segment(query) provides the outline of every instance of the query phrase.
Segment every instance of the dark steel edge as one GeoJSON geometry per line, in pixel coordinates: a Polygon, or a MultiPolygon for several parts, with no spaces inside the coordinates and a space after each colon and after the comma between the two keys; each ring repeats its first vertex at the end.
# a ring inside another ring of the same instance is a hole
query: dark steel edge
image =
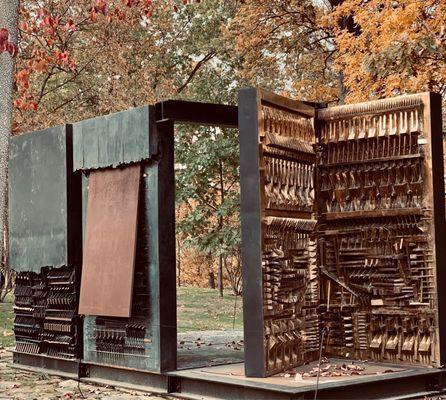
{"type": "Polygon", "coordinates": [[[236,128],[238,124],[237,113],[237,106],[211,103],[207,103],[179,100],[168,100],[156,103],[156,122],[161,122],[172,121],[176,123],[182,123],[202,125],[221,126],[236,128]]]}
{"type": "MultiPolygon", "coordinates": [[[[249,399],[298,399],[313,399],[315,390],[315,384],[298,387],[272,384],[255,380],[246,381],[210,374],[206,376],[197,374],[196,370],[162,373],[143,371],[71,360],[57,359],[40,355],[32,355],[14,352],[14,368],[40,373],[49,373],[73,379],[77,379],[78,370],[83,372],[79,376],[82,382],[90,382],[134,388],[141,390],[154,390],[164,393],[175,393],[184,398],[249,399]],[[17,356],[24,356],[18,364],[17,356]]],[[[446,382],[446,370],[430,368],[416,368],[403,371],[379,375],[362,376],[349,381],[327,382],[320,382],[318,390],[318,399],[355,399],[360,398],[381,399],[397,397],[411,398],[422,393],[440,394],[446,382]]]]}
{"type": "Polygon", "coordinates": [[[153,218],[148,226],[153,227],[151,246],[153,247],[152,257],[155,253],[157,258],[153,259],[156,270],[155,282],[151,285],[156,285],[155,292],[158,296],[152,296],[153,300],[158,302],[152,320],[158,331],[156,335],[158,341],[159,361],[159,372],[175,370],[177,366],[177,325],[176,302],[176,278],[175,225],[175,186],[174,163],[174,124],[172,120],[151,125],[149,133],[158,139],[158,152],[155,163],[156,172],[147,175],[152,178],[147,181],[148,187],[154,187],[158,189],[151,193],[154,198],[148,202],[153,204],[155,209],[148,212],[148,218],[153,218]]]}
{"type": "Polygon", "coordinates": [[[77,377],[81,361],[78,359],[65,359],[52,357],[41,354],[29,354],[13,351],[13,367],[20,368],[22,367],[26,369],[33,368],[48,370],[52,374],[58,375],[58,373],[69,374],[77,377]]]}
{"type": "Polygon", "coordinates": [[[445,205],[445,192],[444,175],[443,152],[442,117],[442,100],[441,95],[434,93],[429,93],[429,101],[428,108],[430,112],[430,134],[432,158],[432,177],[433,199],[433,207],[435,242],[436,269],[438,305],[439,340],[440,356],[439,365],[443,366],[446,362],[446,291],[443,286],[446,281],[446,247],[444,244],[444,236],[446,232],[445,205]]]}
{"type": "MultiPolygon", "coordinates": [[[[380,375],[365,376],[350,381],[334,382],[320,382],[318,389],[318,399],[356,399],[360,398],[375,399],[381,399],[398,397],[405,398],[412,398],[415,394],[426,393],[441,393],[446,380],[444,370],[423,368],[380,375]]],[[[217,398],[222,399],[230,398],[235,399],[313,399],[316,387],[315,383],[299,387],[286,386],[256,381],[247,382],[215,375],[199,376],[192,371],[182,371],[168,374],[180,380],[180,389],[178,393],[181,397],[192,398],[202,398],[211,397],[213,393],[218,393],[217,398]]]]}
{"type": "Polygon", "coordinates": [[[284,109],[289,112],[290,111],[301,115],[308,118],[317,116],[316,115],[315,107],[312,105],[316,103],[314,103],[296,100],[291,98],[285,97],[269,91],[262,88],[257,88],[258,92],[260,96],[261,102],[267,104],[269,103],[275,107],[284,109]]]}
{"type": "Polygon", "coordinates": [[[252,377],[266,377],[266,357],[264,353],[263,289],[262,282],[262,238],[261,215],[260,182],[260,163],[258,135],[258,109],[260,100],[258,90],[254,88],[249,88],[240,90],[238,99],[239,109],[240,177],[241,209],[242,251],[243,304],[244,326],[245,361],[245,375],[252,377]]]}

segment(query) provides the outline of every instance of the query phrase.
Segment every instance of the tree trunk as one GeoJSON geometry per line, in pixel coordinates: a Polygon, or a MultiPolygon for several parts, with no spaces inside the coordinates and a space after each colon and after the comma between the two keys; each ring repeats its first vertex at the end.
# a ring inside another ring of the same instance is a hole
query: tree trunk
{"type": "Polygon", "coordinates": [[[13,271],[11,270],[7,270],[4,276],[5,279],[3,289],[0,294],[0,303],[5,301],[6,296],[7,294],[12,291],[14,282],[13,277],[13,271]]]}
{"type": "Polygon", "coordinates": [[[218,268],[218,285],[219,293],[220,297],[223,297],[223,255],[221,254],[219,255],[218,268]]]}
{"type": "Polygon", "coordinates": [[[215,289],[215,276],[213,271],[209,272],[208,282],[210,290],[211,289],[215,289]]]}
{"type": "MultiPolygon", "coordinates": [[[[219,293],[220,297],[223,297],[223,256],[220,252],[218,264],[218,285],[219,293]]],[[[219,161],[220,189],[221,205],[224,203],[225,199],[224,185],[223,174],[223,163],[221,158],[219,161]]],[[[222,216],[219,216],[219,232],[221,236],[221,229],[222,231],[224,221],[222,216]]],[[[222,240],[220,235],[220,250],[222,250],[223,245],[222,240]]]]}
{"type": "MultiPolygon", "coordinates": [[[[9,142],[12,126],[13,96],[14,72],[14,59],[11,54],[7,52],[0,53],[0,238],[1,242],[0,249],[0,257],[1,267],[4,272],[5,280],[10,277],[8,269],[8,216],[7,212],[8,186],[7,176],[8,170],[9,142]]],[[[5,28],[9,31],[11,41],[17,44],[18,36],[17,22],[18,18],[18,0],[0,0],[0,29],[5,28]]],[[[8,290],[8,285],[4,285],[4,290],[8,290]]],[[[4,297],[0,292],[0,300],[4,297]]]]}
{"type": "Polygon", "coordinates": [[[179,288],[181,285],[181,245],[180,241],[177,236],[177,284],[179,288]]]}

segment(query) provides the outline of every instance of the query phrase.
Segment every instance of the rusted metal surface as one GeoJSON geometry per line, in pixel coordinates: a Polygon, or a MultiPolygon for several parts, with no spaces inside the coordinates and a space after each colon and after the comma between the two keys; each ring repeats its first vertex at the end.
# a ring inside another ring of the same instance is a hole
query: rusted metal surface
{"type": "Polygon", "coordinates": [[[244,308],[246,371],[247,376],[266,376],[291,368],[315,357],[319,348],[319,316],[317,312],[318,296],[316,254],[316,243],[311,236],[317,221],[313,217],[314,191],[314,164],[316,157],[313,148],[315,133],[310,117],[315,115],[315,109],[301,102],[291,100],[262,90],[246,89],[239,96],[240,105],[241,205],[243,254],[244,308]]]}
{"type": "Polygon", "coordinates": [[[140,164],[123,168],[92,171],[90,174],[83,262],[83,270],[81,286],[79,313],[87,315],[125,317],[130,317],[135,259],[137,220],[138,203],[140,179],[140,164]]]}
{"type": "Polygon", "coordinates": [[[240,93],[241,209],[244,276],[244,314],[247,375],[256,377],[270,375],[318,357],[322,346],[325,354],[398,363],[403,362],[437,367],[444,364],[446,352],[444,342],[446,294],[439,289],[444,279],[445,252],[441,234],[445,231],[443,165],[441,126],[441,99],[439,95],[427,93],[343,106],[315,109],[314,121],[291,112],[290,102],[256,89],[246,89],[240,93]],[[328,332],[325,341],[320,340],[324,332],[328,332]]]}
{"type": "Polygon", "coordinates": [[[149,143],[149,106],[145,106],[111,114],[102,116],[78,122],[73,125],[73,164],[74,170],[90,170],[100,168],[115,167],[149,159],[151,155],[151,146],[149,143]]]}
{"type": "Polygon", "coordinates": [[[11,268],[17,271],[33,271],[39,274],[41,268],[46,266],[57,267],[77,264],[80,260],[80,223],[77,212],[77,207],[80,202],[80,176],[73,173],[71,162],[72,156],[72,144],[71,125],[61,125],[56,127],[11,138],[9,166],[9,260],[11,268]]]}

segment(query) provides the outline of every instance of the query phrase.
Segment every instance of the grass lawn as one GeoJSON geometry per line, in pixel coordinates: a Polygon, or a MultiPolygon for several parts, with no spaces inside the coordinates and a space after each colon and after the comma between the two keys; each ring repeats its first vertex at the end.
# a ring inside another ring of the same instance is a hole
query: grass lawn
{"type": "MultiPolygon", "coordinates": [[[[219,297],[217,290],[197,288],[193,287],[181,287],[177,289],[178,301],[177,309],[178,313],[178,331],[181,332],[207,330],[229,330],[233,329],[233,323],[234,303],[235,297],[228,289],[225,293],[223,298],[219,297]]],[[[0,303],[0,347],[9,347],[14,346],[13,325],[14,316],[13,313],[12,295],[8,295],[5,303],[0,303]]],[[[242,330],[242,299],[238,296],[237,303],[235,325],[235,329],[242,330]]]]}
{"type": "Polygon", "coordinates": [[[13,297],[11,294],[8,294],[6,298],[6,302],[0,304],[0,347],[9,347],[14,346],[14,336],[12,335],[13,331],[12,329],[13,327],[14,316],[13,313],[13,303],[12,305],[13,297]]]}
{"type": "MultiPolygon", "coordinates": [[[[229,289],[225,293],[223,298],[220,297],[217,290],[197,288],[193,287],[179,287],[177,291],[178,332],[196,331],[205,330],[229,330],[233,329],[234,302],[235,297],[229,289]]],[[[237,297],[237,303],[235,325],[234,329],[243,330],[242,301],[241,297],[237,297]]]]}

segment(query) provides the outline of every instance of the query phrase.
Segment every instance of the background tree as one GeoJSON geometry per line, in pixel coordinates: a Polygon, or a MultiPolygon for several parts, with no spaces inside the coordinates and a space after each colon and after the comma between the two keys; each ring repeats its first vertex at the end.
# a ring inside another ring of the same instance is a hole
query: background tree
{"type": "Polygon", "coordinates": [[[446,3],[441,0],[407,0],[381,1],[345,0],[330,16],[325,18],[324,25],[333,30],[338,51],[335,65],[337,69],[344,71],[345,83],[348,88],[348,101],[358,101],[426,90],[436,91],[444,96],[446,85],[446,3]],[[354,34],[334,23],[343,18],[351,18],[357,27],[357,34],[354,34]]]}
{"type": "Polygon", "coordinates": [[[9,147],[9,140],[11,132],[13,109],[14,58],[17,52],[17,29],[18,7],[18,0],[0,0],[0,238],[1,242],[0,251],[0,271],[4,272],[5,282],[4,289],[0,288],[0,303],[4,298],[6,293],[10,290],[12,279],[8,266],[7,253],[8,240],[7,208],[8,184],[7,178],[9,147]]]}
{"type": "Polygon", "coordinates": [[[322,23],[336,1],[293,0],[289,1],[281,0],[246,0],[238,7],[236,15],[226,32],[229,37],[234,39],[236,44],[236,57],[241,58],[242,68],[238,73],[244,81],[305,100],[318,101],[337,102],[343,95],[342,74],[333,68],[334,58],[337,50],[331,27],[322,23]]]}
{"type": "MultiPolygon", "coordinates": [[[[440,0],[379,1],[375,0],[188,0],[22,0],[20,11],[20,51],[16,67],[15,132],[30,131],[61,123],[71,122],[173,97],[213,102],[235,104],[238,88],[248,85],[256,85],[301,99],[334,103],[355,101],[423,90],[435,90],[445,95],[445,3],[440,0]]],[[[233,130],[201,129],[186,127],[177,131],[176,142],[177,170],[177,206],[186,212],[179,213],[178,240],[183,275],[193,259],[209,273],[219,264],[219,279],[226,278],[235,289],[239,285],[240,259],[240,234],[238,216],[238,158],[237,133],[233,130]]]]}
{"type": "Polygon", "coordinates": [[[230,283],[236,293],[239,289],[240,264],[240,260],[239,184],[238,140],[236,131],[232,129],[207,128],[185,129],[178,129],[176,137],[176,162],[179,167],[176,174],[177,180],[177,205],[185,204],[188,211],[178,224],[178,232],[184,238],[184,245],[197,250],[206,256],[209,263],[208,269],[211,274],[215,256],[218,260],[218,281],[219,293],[223,296],[223,275],[225,270],[230,283]]]}
{"type": "MultiPolygon", "coordinates": [[[[189,98],[194,100],[235,103],[236,86],[232,72],[235,61],[231,56],[232,42],[221,35],[221,29],[234,16],[237,1],[192,1],[124,2],[120,1],[42,0],[37,6],[35,2],[22,0],[20,34],[20,55],[16,77],[17,86],[15,123],[16,131],[30,131],[61,123],[70,122],[157,101],[169,97],[189,98]]],[[[200,130],[200,140],[205,140],[202,162],[210,169],[198,184],[205,190],[217,193],[220,197],[210,195],[220,214],[207,215],[208,222],[200,224],[194,232],[201,238],[193,243],[188,235],[192,232],[185,228],[179,231],[189,248],[202,254],[211,272],[217,258],[220,266],[219,281],[222,292],[223,269],[230,271],[233,277],[241,274],[231,270],[232,264],[241,269],[236,257],[224,258],[233,247],[231,243],[224,243],[230,236],[236,244],[239,237],[237,184],[229,191],[226,179],[237,172],[226,172],[227,165],[238,165],[237,133],[233,131],[213,131],[213,146],[205,151],[205,146],[211,146],[212,140],[205,138],[210,130],[200,130]],[[229,140],[232,150],[224,150],[229,140]],[[232,219],[230,227],[227,215],[230,211],[232,219]]],[[[193,213],[197,216],[203,209],[203,204],[194,202],[197,197],[191,188],[197,184],[196,179],[185,183],[180,172],[177,194],[179,199],[195,206],[193,213]],[[190,192],[194,198],[185,198],[190,192]]],[[[188,170],[194,171],[195,159],[187,156],[188,147],[179,145],[177,149],[177,156],[188,170]]],[[[190,128],[179,132],[177,139],[196,136],[196,131],[190,128]]],[[[188,227],[186,222],[179,227],[188,227]]]]}

